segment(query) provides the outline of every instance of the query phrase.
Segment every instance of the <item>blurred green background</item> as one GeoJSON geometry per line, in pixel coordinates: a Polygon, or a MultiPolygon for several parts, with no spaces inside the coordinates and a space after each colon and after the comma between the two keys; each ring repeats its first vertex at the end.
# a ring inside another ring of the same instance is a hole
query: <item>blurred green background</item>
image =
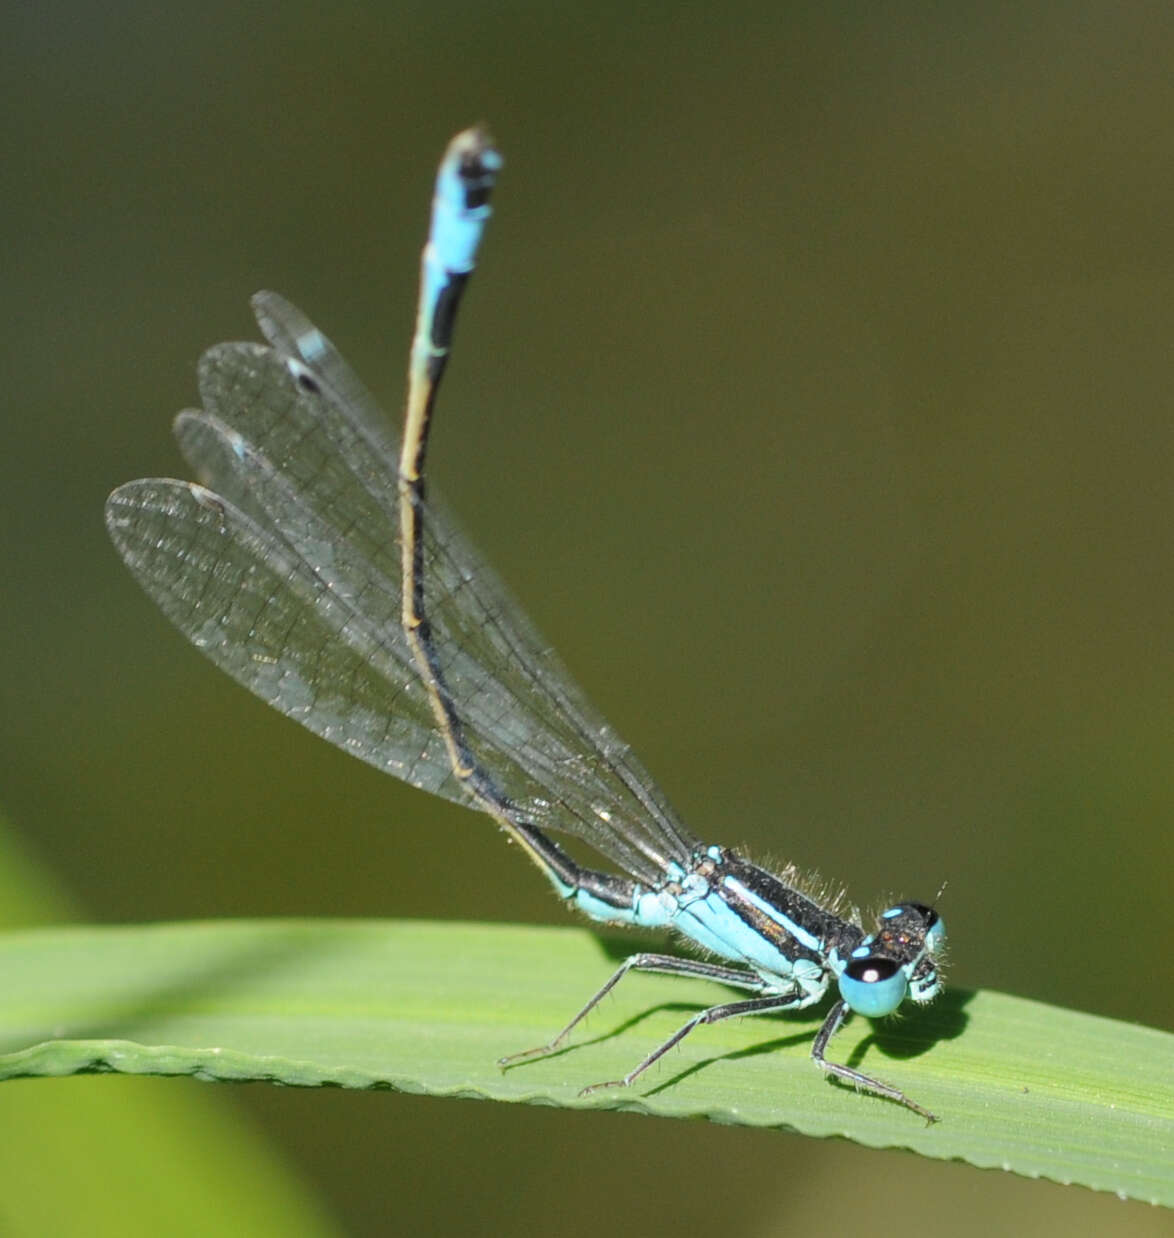
{"type": "MultiPolygon", "coordinates": [[[[482,265],[469,298],[430,461],[449,502],[608,718],[631,741],[697,834],[842,879],[861,903],[937,895],[952,932],[951,978],[1166,1028],[1174,1022],[1169,826],[1174,813],[1173,494],[1174,10],[1168,4],[800,5],[315,5],[14,7],[2,55],[5,441],[0,458],[0,798],[23,848],[97,921],[279,915],[456,917],[558,922],[566,913],[485,820],[385,779],[269,711],[204,662],[140,593],[104,537],[102,500],[121,480],[182,470],[169,419],[195,399],[194,361],[219,338],[255,338],[246,297],[271,286],[303,306],[397,413],[434,165],[455,129],[489,120],[508,160],[482,265]]],[[[949,1233],[1164,1233],[1169,1216],[1084,1192],[781,1134],[400,1096],[156,1081],[145,1088],[219,1107],[229,1125],[258,1135],[344,1233],[539,1233],[598,1234],[602,1208],[611,1234],[675,1232],[680,1217],[729,1211],[731,1234],[853,1230],[885,1216],[949,1217],[949,1233]]],[[[0,1132],[52,1119],[0,1088],[0,1132]]],[[[23,1090],[104,1088],[128,1096],[131,1080],[20,1084],[23,1090]]],[[[135,1232],[135,1182],[126,1185],[123,1233],[135,1232]]]]}

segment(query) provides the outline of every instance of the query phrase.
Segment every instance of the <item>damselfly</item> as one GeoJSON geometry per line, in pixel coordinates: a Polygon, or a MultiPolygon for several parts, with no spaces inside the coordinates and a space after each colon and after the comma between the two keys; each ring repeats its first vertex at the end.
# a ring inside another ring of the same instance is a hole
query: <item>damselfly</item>
{"type": "Polygon", "coordinates": [[[552,1052],[629,970],[713,979],[751,994],[699,1012],[620,1079],[583,1090],[629,1085],[697,1026],[733,1017],[802,1009],[819,1001],[834,980],[839,994],[814,1039],[812,1058],[828,1074],[934,1119],[899,1089],[825,1058],[828,1042],[851,1011],[874,1018],[892,1013],[906,997],[923,1004],[939,993],[944,924],[931,907],[911,902],[892,906],[867,934],[854,911],[806,886],[792,866],[770,873],[722,846],[704,845],[686,830],[634,755],[587,701],[482,560],[426,494],[424,467],[431,415],[450,349],[455,317],[490,210],[488,200],[502,161],[487,134],[476,128],[454,138],[439,169],[411,355],[405,424],[400,443],[354,371],[302,313],[273,293],[259,293],[252,304],[267,345],[228,342],[208,350],[199,366],[201,409],[180,413],[174,427],[183,453],[204,484],[149,478],[122,485],[107,501],[107,526],[126,564],[170,619],[212,661],[279,711],[363,760],[420,788],[487,812],[540,868],[563,899],[599,922],[672,930],[723,963],[645,952],[630,957],[549,1044],[502,1060],[503,1066],[552,1052]],[[577,836],[625,874],[584,868],[549,836],[552,831],[577,836]]]}

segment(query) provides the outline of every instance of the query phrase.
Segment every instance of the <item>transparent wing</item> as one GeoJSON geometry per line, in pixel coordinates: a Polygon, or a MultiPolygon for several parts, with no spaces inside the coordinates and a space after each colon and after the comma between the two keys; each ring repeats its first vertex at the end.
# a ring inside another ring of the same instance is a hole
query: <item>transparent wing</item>
{"type": "MultiPolygon", "coordinates": [[[[269,704],[345,750],[425,790],[477,807],[453,774],[400,623],[400,566],[396,444],[371,397],[333,347],[296,309],[269,293],[253,301],[271,346],[225,343],[208,351],[198,367],[202,409],[180,414],[175,424],[180,446],[203,485],[156,479],[133,482],[114,492],[107,505],[107,524],[123,559],[172,621],[213,661],[269,704]]],[[[425,524],[426,606],[443,673],[475,758],[511,803],[520,820],[580,837],[639,879],[655,882],[668,860],[685,861],[696,844],[629,749],[592,707],[496,577],[444,512],[431,505],[425,524]]]]}

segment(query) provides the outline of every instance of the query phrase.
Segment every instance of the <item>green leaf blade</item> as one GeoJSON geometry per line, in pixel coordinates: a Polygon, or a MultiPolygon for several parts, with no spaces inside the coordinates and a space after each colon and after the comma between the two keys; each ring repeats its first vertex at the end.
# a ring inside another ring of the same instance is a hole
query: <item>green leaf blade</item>
{"type": "Polygon", "coordinates": [[[622,953],[585,930],[420,922],[271,921],[31,930],[0,937],[0,1079],[111,1071],[129,1074],[186,1074],[222,1081],[265,1080],[289,1085],[370,1088],[573,1107],[610,1108],[843,1137],[873,1147],[893,1147],[1174,1205],[1174,1036],[991,992],[952,991],[934,1006],[883,1024],[854,1019],[834,1042],[834,1056],[895,1084],[943,1118],[930,1127],[902,1108],[827,1081],[809,1060],[815,1017],[744,1019],[699,1029],[637,1086],[579,1098],[583,1085],[621,1076],[697,1009],[724,999],[727,991],[709,983],[632,974],[559,1054],[502,1071],[495,1060],[548,1039],[609,974],[622,953]]]}

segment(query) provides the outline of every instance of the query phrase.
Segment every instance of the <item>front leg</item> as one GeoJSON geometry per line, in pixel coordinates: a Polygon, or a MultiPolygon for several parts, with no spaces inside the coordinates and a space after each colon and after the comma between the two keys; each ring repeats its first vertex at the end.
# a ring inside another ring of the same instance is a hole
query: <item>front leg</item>
{"type": "Polygon", "coordinates": [[[910,1109],[926,1119],[931,1124],[939,1120],[936,1115],[919,1105],[897,1088],[841,1064],[828,1061],[824,1055],[830,1039],[843,1024],[849,1011],[844,1000],[838,1000],[830,1011],[814,1041],[811,1056],[817,1066],[826,1073],[851,1083],[860,1091],[866,1091],[894,1101],[910,1109]]]}

